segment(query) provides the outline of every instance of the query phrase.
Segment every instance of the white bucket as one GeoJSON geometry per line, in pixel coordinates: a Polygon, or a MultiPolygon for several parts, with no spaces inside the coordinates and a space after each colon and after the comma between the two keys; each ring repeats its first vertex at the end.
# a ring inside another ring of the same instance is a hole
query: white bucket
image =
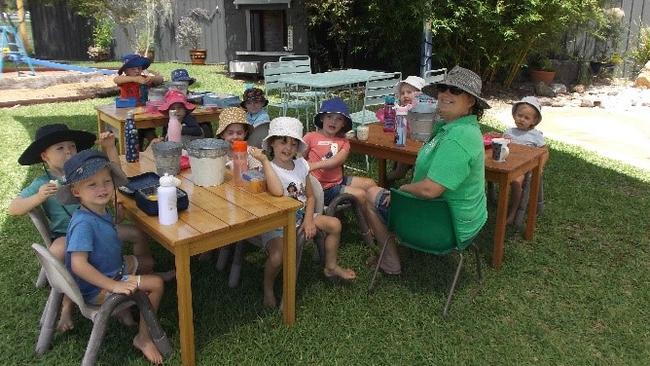
{"type": "Polygon", "coordinates": [[[207,138],[205,139],[197,139],[188,143],[187,148],[190,161],[190,165],[192,170],[192,180],[195,185],[207,187],[219,185],[224,182],[225,166],[227,158],[226,154],[229,148],[229,144],[220,139],[207,138]]]}

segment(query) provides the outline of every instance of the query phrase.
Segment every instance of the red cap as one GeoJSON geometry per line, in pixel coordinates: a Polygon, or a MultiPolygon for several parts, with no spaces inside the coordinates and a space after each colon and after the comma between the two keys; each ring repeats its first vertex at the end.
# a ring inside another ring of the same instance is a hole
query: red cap
{"type": "Polygon", "coordinates": [[[242,140],[236,140],[232,142],[231,148],[233,152],[247,152],[247,142],[242,140]]]}

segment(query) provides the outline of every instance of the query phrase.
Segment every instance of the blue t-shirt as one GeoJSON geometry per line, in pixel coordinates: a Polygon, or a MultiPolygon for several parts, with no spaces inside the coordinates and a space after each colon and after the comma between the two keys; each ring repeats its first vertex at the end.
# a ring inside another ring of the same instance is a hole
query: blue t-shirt
{"type": "Polygon", "coordinates": [[[66,241],[65,263],[78,285],[85,301],[89,301],[95,298],[100,292],[100,288],[83,280],[72,272],[71,263],[71,252],[88,252],[88,262],[100,272],[111,279],[118,279],[123,264],[122,251],[122,244],[118,237],[116,229],[112,222],[112,216],[108,213],[98,216],[82,208],[74,213],[69,226],[66,241]]]}
{"type": "Polygon", "coordinates": [[[255,127],[261,123],[264,122],[269,122],[270,118],[268,114],[265,110],[260,110],[260,111],[254,114],[247,112],[246,114],[248,122],[254,126],[252,127],[255,127]]]}
{"type": "MultiPolygon", "coordinates": [[[[79,206],[78,204],[64,205],[57,200],[55,196],[51,196],[44,201],[41,205],[49,221],[49,228],[52,233],[65,234],[70,222],[70,216],[76,211],[79,206]]],[[[19,196],[23,198],[28,198],[38,193],[40,187],[50,181],[50,177],[45,174],[38,177],[20,192],[19,196]]]]}

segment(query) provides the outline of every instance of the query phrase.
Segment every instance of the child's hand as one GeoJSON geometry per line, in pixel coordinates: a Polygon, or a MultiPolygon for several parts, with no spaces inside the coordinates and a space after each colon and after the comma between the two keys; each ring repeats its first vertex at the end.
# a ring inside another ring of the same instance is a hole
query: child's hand
{"type": "Polygon", "coordinates": [[[45,201],[46,199],[55,195],[58,190],[58,184],[52,181],[49,182],[44,184],[39,187],[39,189],[38,194],[41,199],[41,201],[45,201]]]}
{"type": "Polygon", "coordinates": [[[253,157],[262,163],[268,161],[268,157],[266,155],[263,150],[255,147],[251,147],[251,152],[250,152],[253,157]]]}
{"type": "Polygon", "coordinates": [[[126,281],[116,281],[111,292],[117,294],[131,295],[137,288],[137,276],[130,276],[126,281]]]}
{"type": "Polygon", "coordinates": [[[305,238],[307,239],[311,239],[316,235],[317,231],[317,229],[312,219],[305,219],[302,225],[302,228],[305,234],[305,238]]]}
{"type": "Polygon", "coordinates": [[[115,136],[113,132],[107,131],[105,131],[100,133],[98,140],[100,145],[104,151],[105,151],[110,148],[115,147],[115,136]]]}

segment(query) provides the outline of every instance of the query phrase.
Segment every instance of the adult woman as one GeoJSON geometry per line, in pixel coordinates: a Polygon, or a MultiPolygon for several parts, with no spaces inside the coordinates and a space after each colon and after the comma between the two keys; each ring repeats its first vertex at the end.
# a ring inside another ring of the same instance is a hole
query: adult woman
{"type": "MultiPolygon", "coordinates": [[[[484,168],[484,151],[482,138],[478,123],[483,114],[484,109],[490,108],[486,101],[480,97],[481,87],[481,78],[471,70],[456,66],[448,74],[444,81],[426,86],[422,91],[438,99],[438,111],[444,123],[438,124],[431,140],[422,147],[418,154],[415,165],[412,182],[399,188],[418,197],[429,199],[440,197],[447,199],[453,214],[461,241],[470,239],[478,232],[487,220],[484,168]]],[[[378,243],[383,244],[388,236],[386,225],[390,200],[390,191],[377,187],[367,192],[367,216],[378,243]]],[[[401,274],[401,267],[395,243],[391,242],[388,246],[380,267],[386,274],[401,274]]]]}

